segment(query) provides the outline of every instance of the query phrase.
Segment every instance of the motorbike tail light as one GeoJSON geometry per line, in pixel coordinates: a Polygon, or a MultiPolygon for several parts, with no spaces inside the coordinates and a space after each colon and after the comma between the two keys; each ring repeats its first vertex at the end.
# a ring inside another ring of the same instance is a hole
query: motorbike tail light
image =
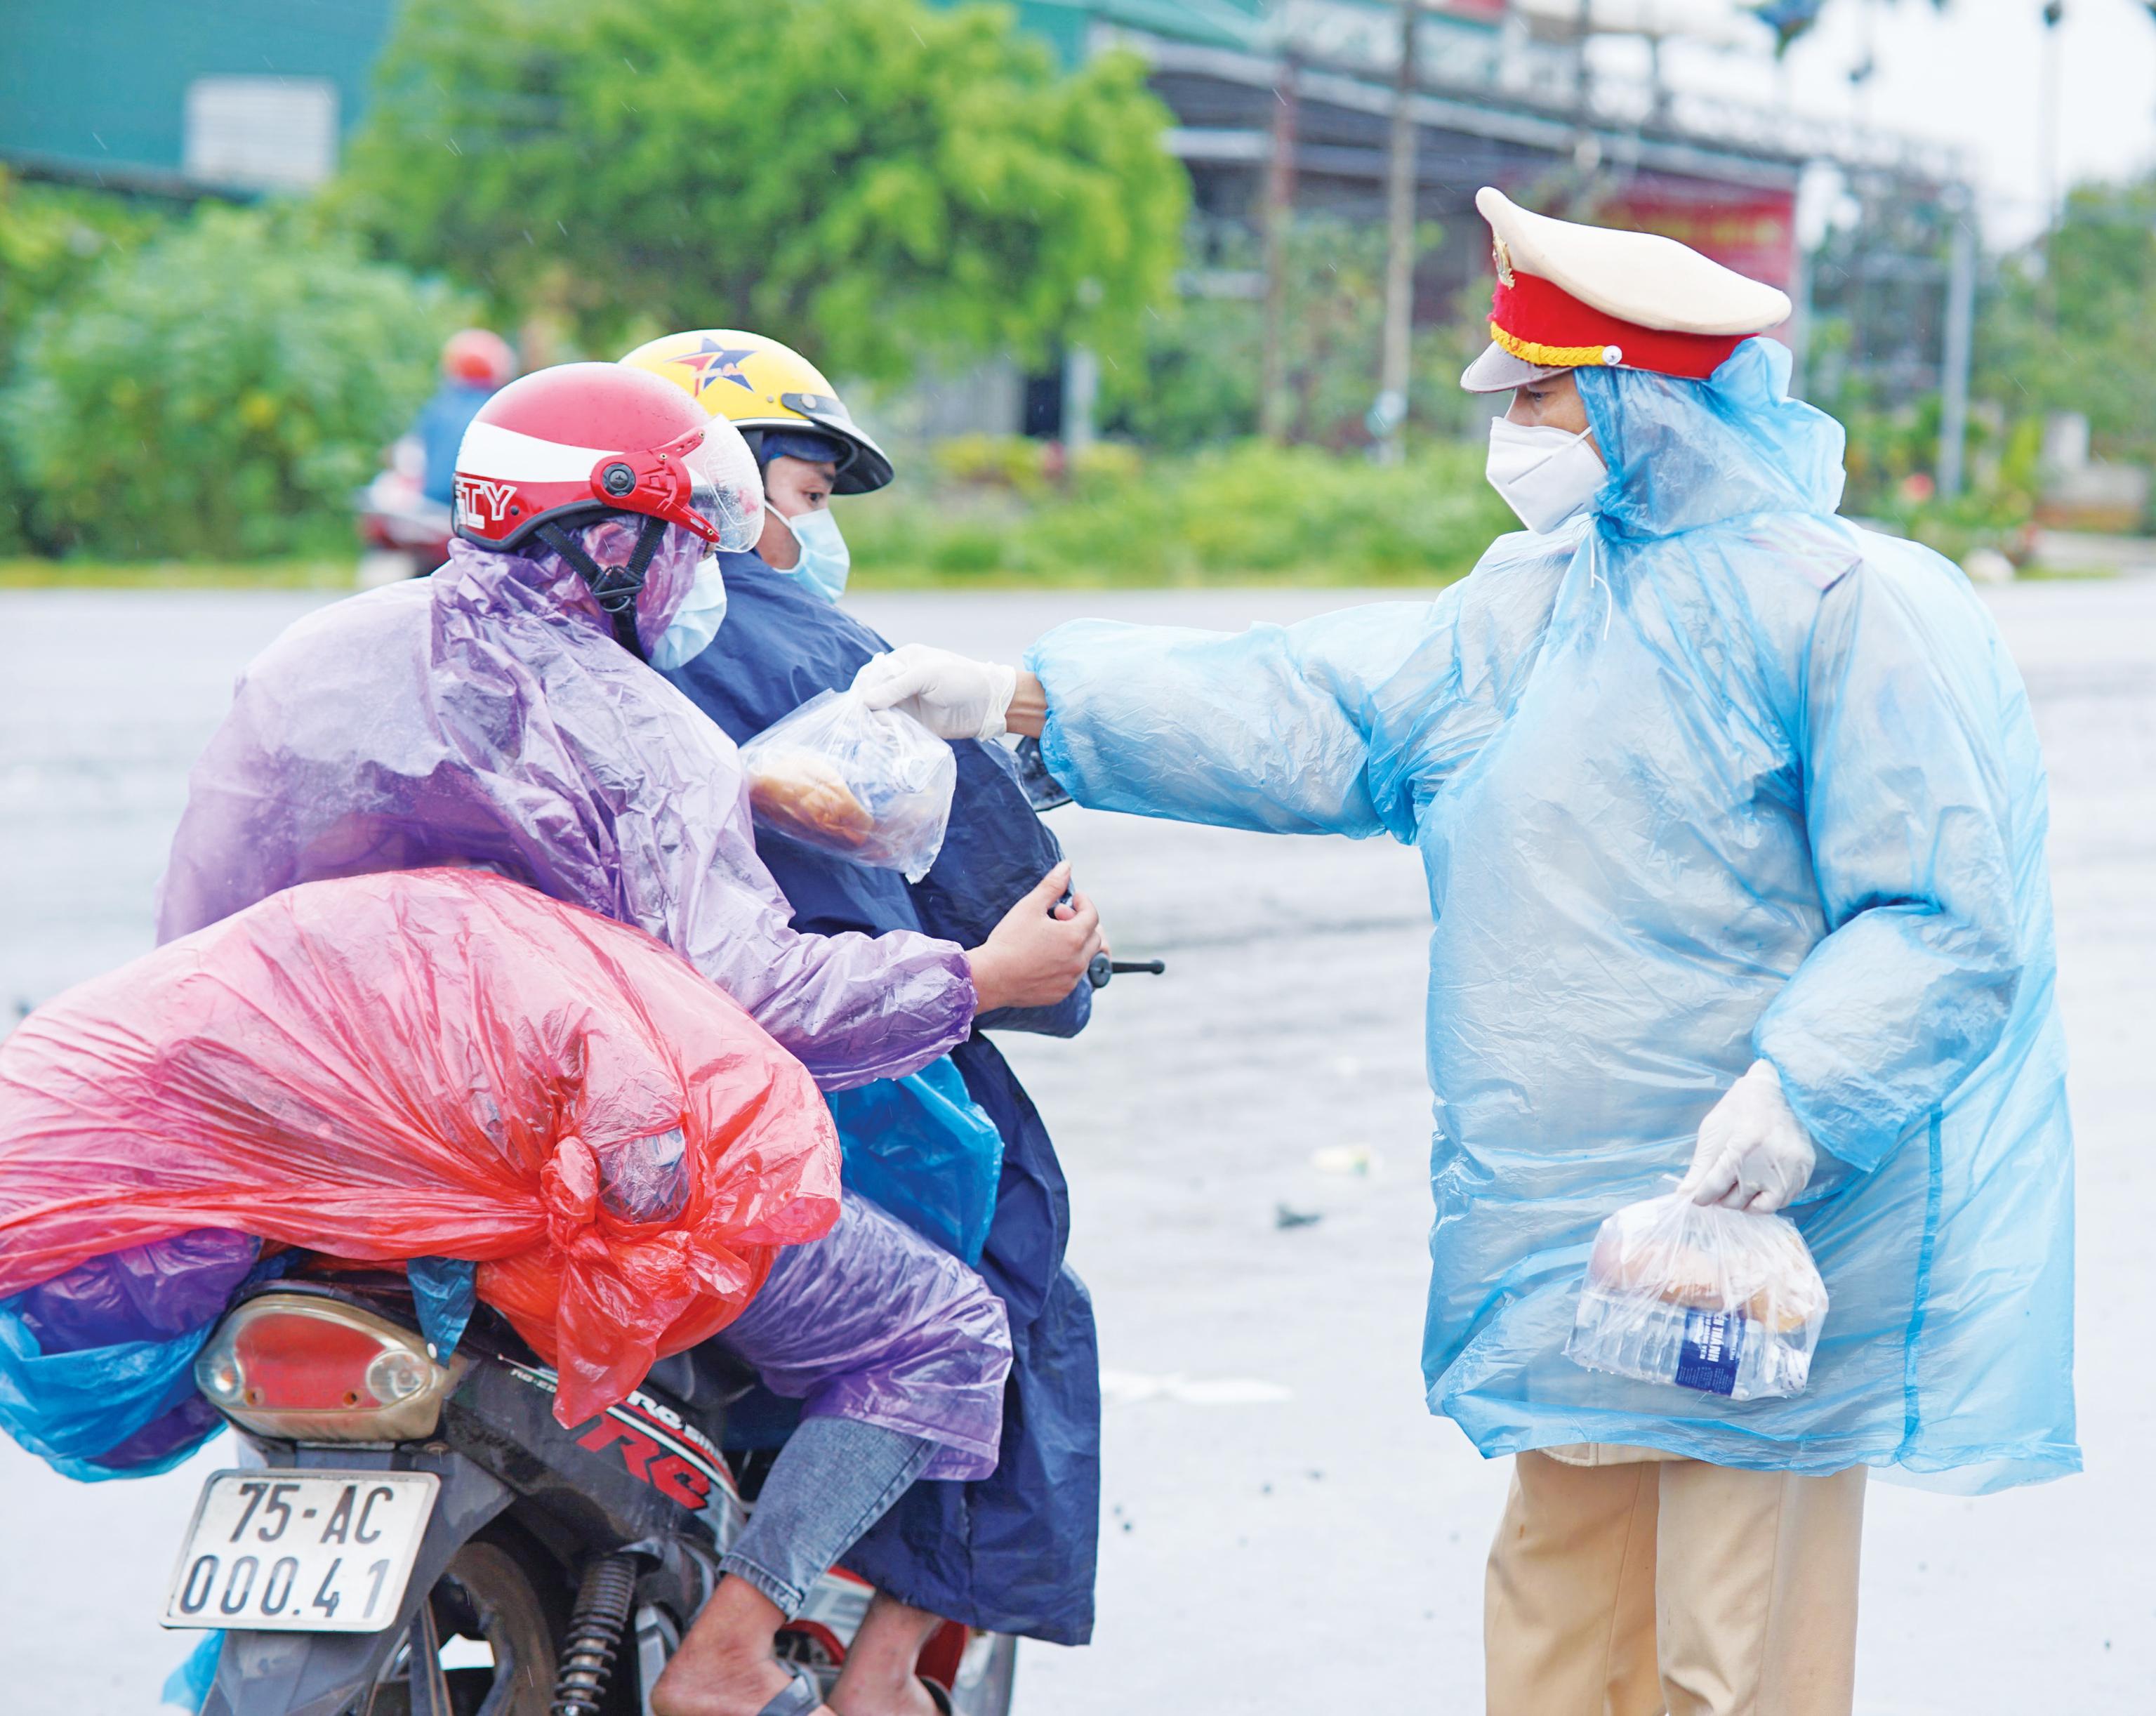
{"type": "Polygon", "coordinates": [[[430,1436],[438,1426],[441,1405],[464,1366],[457,1360],[446,1368],[431,1359],[421,1338],[362,1308],[309,1297],[270,1292],[248,1301],[223,1320],[195,1359],[196,1385],[228,1419],[260,1436],[308,1441],[397,1441],[430,1436]]]}

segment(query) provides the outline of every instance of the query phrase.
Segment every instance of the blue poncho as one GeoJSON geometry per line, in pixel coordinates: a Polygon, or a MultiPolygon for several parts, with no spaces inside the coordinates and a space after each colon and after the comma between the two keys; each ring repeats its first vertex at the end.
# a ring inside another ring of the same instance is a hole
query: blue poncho
{"type": "MultiPolygon", "coordinates": [[[[1098,1525],[1100,1410],[1097,1349],[1091,1300],[1063,1259],[1070,1227],[1067,1190],[1053,1144],[1037,1111],[984,1028],[1074,1036],[1090,1018],[1091,989],[1083,984],[1055,1007],[988,1013],[943,1061],[1001,1137],[1004,1153],[978,1271],[1008,1310],[1014,1354],[998,1470],[984,1481],[916,1483],[850,1552],[845,1565],[906,1601],[975,1626],[1075,1646],[1091,1636],[1098,1525]]],[[[757,854],[787,897],[797,932],[829,935],[912,930],[976,946],[1062,856],[1055,840],[1031,810],[1010,757],[998,747],[968,742],[954,746],[959,770],[949,828],[936,863],[920,883],[834,856],[766,830],[757,830],[757,854]]],[[[748,554],[722,557],[729,599],[726,619],[707,650],[669,677],[737,742],[751,737],[824,690],[844,688],[884,640],[794,579],[748,554]]],[[[841,1130],[875,1124],[875,1116],[836,1103],[841,1130]]],[[[849,1182],[857,1172],[849,1138],[849,1182]]]]}
{"type": "Polygon", "coordinates": [[[1786,393],[1787,352],[1753,339],[1703,384],[1620,369],[1577,372],[1610,477],[1586,515],[1550,535],[1502,537],[1471,576],[1431,602],[1383,604],[1235,636],[1079,622],[1049,634],[1028,657],[1049,691],[1046,762],[1082,804],[1269,831],[1393,835],[1422,852],[1434,918],[1426,1035],[1435,1104],[1433,1270],[1424,1360],[1429,1400],[1490,1455],[1586,1441],[1654,1447],[1732,1466],[1821,1472],[1868,1462],[1942,1487],[1980,1492],[2077,1470],[2071,1388],[2071,1164],[2047,875],[2046,779],[2020,680],[1985,610],[1948,562],[1840,520],[1841,430],[1786,393]],[[1700,1119],[1756,1056],[1769,1058],[1823,1155],[1794,1214],[1817,1257],[1832,1302],[1807,1390],[1797,1397],[1739,1403],[1582,1370],[1561,1354],[1597,1224],[1619,1206],[1664,1190],[1688,1163],[1700,1119]]]}

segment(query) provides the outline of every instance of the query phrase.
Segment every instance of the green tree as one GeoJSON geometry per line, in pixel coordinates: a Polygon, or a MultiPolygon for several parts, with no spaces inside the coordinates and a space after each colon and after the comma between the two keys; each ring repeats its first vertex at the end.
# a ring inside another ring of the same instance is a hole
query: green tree
{"type": "Polygon", "coordinates": [[[1144,307],[1168,295],[1188,197],[1186,178],[1159,141],[1169,116],[1145,90],[1137,60],[1111,54],[1065,76],[1000,8],[932,10],[912,0],[448,0],[408,8],[381,69],[377,103],[338,194],[392,255],[483,286],[505,311],[545,310],[564,317],[595,352],[671,327],[745,324],[801,345],[829,370],[877,378],[901,378],[929,361],[1005,351],[1038,362],[1063,339],[1119,353],[1144,307]]]}
{"type": "Polygon", "coordinates": [[[1997,401],[2010,419],[2056,409],[2086,413],[2097,451],[2107,457],[2156,465],[2156,400],[2148,383],[2156,362],[2156,177],[2127,184],[2082,186],[2070,194],[2059,226],[2005,263],[1980,321],[1974,389],[1979,397],[1997,401]]]}
{"type": "Polygon", "coordinates": [[[15,380],[0,400],[0,420],[34,495],[33,519],[52,544],[130,557],[254,554],[348,540],[347,499],[429,390],[440,341],[458,320],[450,295],[359,255],[352,241],[318,234],[299,215],[205,205],[187,222],[136,250],[113,254],[81,287],[39,315],[23,344],[15,380]]]}

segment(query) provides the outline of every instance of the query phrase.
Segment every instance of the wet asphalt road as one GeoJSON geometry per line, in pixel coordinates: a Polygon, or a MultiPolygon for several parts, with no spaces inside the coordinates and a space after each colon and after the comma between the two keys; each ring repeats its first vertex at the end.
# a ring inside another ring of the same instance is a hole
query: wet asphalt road
{"type": "MultiPolygon", "coordinates": [[[[1118,981],[1081,1040],[1009,1044],[1060,1143],[1075,1189],[1075,1261],[1097,1296],[1110,1393],[1099,1636],[1086,1652],[1028,1647],[1019,1680],[1023,1716],[1480,1708],[1480,1568],[1506,1477],[1422,1409],[1417,1370],[1427,1204],[1419,1020],[1425,907],[1414,855],[1386,844],[1262,839],[1063,810],[1056,822],[1123,953],[1166,957],[1169,975],[1118,981]],[[1331,1146],[1367,1154],[1367,1174],[1324,1172],[1312,1158],[1331,1146]],[[1281,1227],[1281,1207],[1321,1219],[1281,1227]]],[[[2016,587],[1992,599],[2030,685],[2054,778],[2054,872],[2081,1159],[2079,1383],[2087,1474],[2041,1488],[1969,1502],[1874,1485],[1867,1539],[1859,1708],[1868,1716],[2148,1709],[2156,1677],[2156,1573],[2144,1549],[2156,1508],[2156,1395],[2146,1307],[2156,1285],[2156,1062],[2145,1041],[2156,1016],[2156,583],[2016,587]]],[[[234,668],[317,599],[295,595],[0,594],[0,1008],[30,1004],[146,947],[149,900],[192,757],[220,712],[234,668]]],[[[200,1473],[223,1462],[218,1448],[161,1480],[79,1487],[0,1442],[0,1636],[10,1643],[10,1708],[36,1712],[142,1712],[187,1643],[152,1621],[200,1473]]],[[[1081,611],[1224,627],[1315,612],[1343,598],[1270,592],[862,599],[859,610],[890,635],[1008,654],[1047,623],[1081,611]]]]}

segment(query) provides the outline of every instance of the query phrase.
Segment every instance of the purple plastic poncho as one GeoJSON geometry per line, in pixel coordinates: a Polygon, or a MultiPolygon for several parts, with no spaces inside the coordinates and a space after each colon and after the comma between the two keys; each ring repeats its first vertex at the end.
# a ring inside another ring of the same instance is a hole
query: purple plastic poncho
{"type": "MultiPolygon", "coordinates": [[[[445,864],[488,868],[648,931],[730,993],[829,1090],[909,1074],[966,1039],[977,999],[962,949],[916,933],[802,935],[755,851],[745,783],[732,742],[660,675],[620,648],[583,581],[552,556],[534,560],[459,543],[434,577],[337,603],[289,629],[240,677],[232,709],[198,763],[159,897],[158,935],[170,940],[305,880],[445,864]]],[[[803,1249],[742,1320],[755,1362],[818,1411],[901,1429],[941,1444],[931,1475],[971,1477],[993,1467],[1009,1343],[1000,1307],[976,1277],[877,1211],[803,1249]],[[853,1313],[862,1303],[882,1308],[876,1330],[853,1313]]],[[[670,531],[649,570],[636,614],[648,649],[687,597],[702,550],[685,532],[670,531]]]]}
{"type": "MultiPolygon", "coordinates": [[[[586,587],[561,561],[485,552],[460,541],[434,577],[340,602],[291,627],[245,670],[229,713],[198,763],[159,897],[158,937],[168,941],[302,881],[443,864],[488,868],[643,929],[673,947],[740,1002],[829,1090],[906,1075],[965,1040],[976,1003],[968,964],[957,946],[915,934],[803,936],[755,851],[742,772],[732,742],[660,675],[620,648],[586,587]]],[[[649,645],[687,597],[701,547],[685,532],[670,531],[637,604],[639,632],[649,645]]]]}
{"type": "Polygon", "coordinates": [[[978,1481],[998,1467],[1004,1415],[1004,1385],[1012,1362],[1012,1341],[1005,1307],[976,1272],[868,1200],[845,1191],[838,1225],[819,1241],[781,1251],[761,1292],[714,1342],[748,1364],[773,1393],[803,1402],[803,1416],[840,1416],[932,1441],[938,1445],[921,1476],[925,1480],[978,1481]]]}

